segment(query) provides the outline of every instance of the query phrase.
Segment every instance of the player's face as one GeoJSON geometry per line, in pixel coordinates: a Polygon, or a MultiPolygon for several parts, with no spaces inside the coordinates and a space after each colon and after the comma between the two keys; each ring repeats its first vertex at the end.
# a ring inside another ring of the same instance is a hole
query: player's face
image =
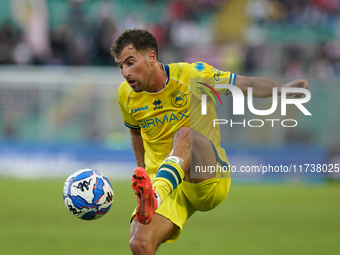
{"type": "Polygon", "coordinates": [[[116,56],[115,60],[119,67],[123,76],[131,87],[135,92],[140,92],[146,90],[151,78],[152,69],[150,64],[147,59],[147,54],[143,51],[138,51],[134,48],[132,44],[128,44],[130,45],[125,46],[119,55],[116,56]]]}

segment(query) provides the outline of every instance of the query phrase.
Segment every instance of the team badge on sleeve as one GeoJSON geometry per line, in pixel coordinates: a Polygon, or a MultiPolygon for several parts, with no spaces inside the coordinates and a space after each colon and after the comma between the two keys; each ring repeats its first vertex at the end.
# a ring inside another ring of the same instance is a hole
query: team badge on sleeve
{"type": "Polygon", "coordinates": [[[195,64],[194,68],[199,72],[203,71],[203,70],[207,68],[205,67],[204,63],[198,62],[196,63],[195,64]]]}

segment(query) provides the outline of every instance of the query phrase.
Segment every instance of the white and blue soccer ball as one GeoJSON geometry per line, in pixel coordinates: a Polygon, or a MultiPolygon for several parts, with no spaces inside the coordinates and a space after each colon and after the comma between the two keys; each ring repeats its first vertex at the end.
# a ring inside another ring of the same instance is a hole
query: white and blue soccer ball
{"type": "Polygon", "coordinates": [[[111,207],[114,197],[113,189],[109,180],[100,171],[89,169],[81,169],[68,177],[64,185],[63,192],[63,198],[66,208],[75,216],[80,219],[87,220],[92,220],[100,218],[106,214],[111,207]]]}

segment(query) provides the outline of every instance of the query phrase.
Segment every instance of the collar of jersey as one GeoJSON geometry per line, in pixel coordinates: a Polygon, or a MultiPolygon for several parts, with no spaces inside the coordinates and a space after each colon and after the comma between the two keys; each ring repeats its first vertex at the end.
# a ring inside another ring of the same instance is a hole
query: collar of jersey
{"type": "Polygon", "coordinates": [[[168,84],[170,76],[169,66],[164,64],[162,64],[164,70],[166,74],[167,78],[166,82],[164,87],[168,84]]]}

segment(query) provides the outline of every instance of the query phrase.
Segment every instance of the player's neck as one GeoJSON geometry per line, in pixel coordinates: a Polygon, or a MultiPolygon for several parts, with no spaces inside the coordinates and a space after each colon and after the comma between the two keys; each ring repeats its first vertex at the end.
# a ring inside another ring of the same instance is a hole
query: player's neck
{"type": "Polygon", "coordinates": [[[154,69],[152,73],[151,79],[146,89],[147,92],[155,93],[163,89],[168,78],[163,67],[163,65],[159,62],[157,62],[154,69]]]}

